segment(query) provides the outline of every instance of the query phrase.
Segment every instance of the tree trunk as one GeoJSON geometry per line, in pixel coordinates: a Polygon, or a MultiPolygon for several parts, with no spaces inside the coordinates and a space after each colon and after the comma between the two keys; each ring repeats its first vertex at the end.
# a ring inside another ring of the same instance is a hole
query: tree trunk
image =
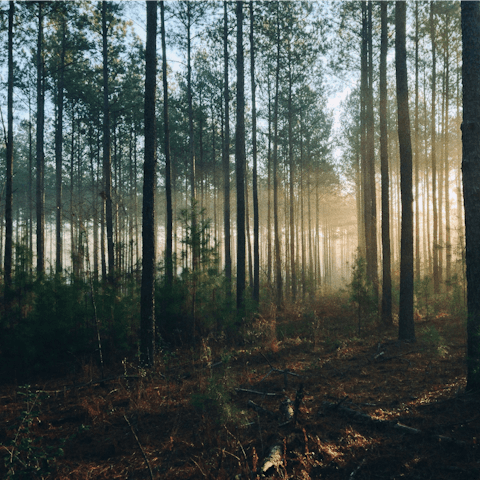
{"type": "Polygon", "coordinates": [[[465,216],[467,296],[468,319],[467,324],[467,391],[480,391],[480,250],[477,245],[480,237],[480,211],[478,207],[478,187],[480,183],[480,35],[480,2],[462,1],[461,6],[462,39],[463,51],[462,75],[463,81],[463,108],[462,141],[463,147],[462,164],[465,216]]]}
{"type": "Polygon", "coordinates": [[[276,34],[277,52],[275,78],[275,93],[274,116],[274,136],[273,159],[273,176],[274,190],[273,194],[274,200],[274,229],[275,243],[274,247],[275,267],[276,305],[280,307],[283,300],[283,286],[281,266],[281,256],[280,237],[278,213],[278,180],[279,176],[278,171],[278,121],[279,99],[280,56],[280,30],[278,4],[277,5],[277,17],[276,34]]]}
{"type": "Polygon", "coordinates": [[[189,151],[190,173],[190,187],[191,209],[192,248],[192,271],[196,271],[198,266],[199,254],[199,246],[197,240],[197,217],[196,212],[197,208],[196,203],[196,171],[194,145],[193,103],[192,81],[191,50],[191,4],[189,1],[187,4],[187,87],[188,109],[189,133],[189,151]]]}
{"type": "Polygon", "coordinates": [[[156,121],[155,112],[156,78],[157,63],[156,54],[157,1],[147,1],[147,34],[146,57],[145,96],[145,151],[144,172],[142,230],[142,274],[141,297],[141,360],[144,365],[152,366],[154,361],[155,345],[155,298],[154,294],[155,288],[155,200],[156,176],[156,121]]]}
{"type": "Polygon", "coordinates": [[[229,155],[230,151],[229,104],[229,91],[228,70],[229,66],[228,43],[228,19],[227,6],[228,4],[225,0],[224,5],[224,93],[225,113],[224,146],[222,154],[224,193],[224,238],[225,260],[225,269],[227,296],[230,299],[232,286],[232,271],[231,248],[230,215],[230,168],[229,155]]]}
{"type": "Polygon", "coordinates": [[[413,298],[414,294],[413,275],[413,202],[412,179],[412,153],[410,131],[410,122],[408,106],[408,83],[406,49],[406,3],[402,1],[396,1],[396,31],[395,48],[398,115],[398,132],[400,152],[402,220],[401,231],[400,291],[399,326],[399,340],[408,341],[415,341],[415,329],[413,315],[413,298]]]}
{"type": "Polygon", "coordinates": [[[64,92],[64,72],[65,62],[66,40],[66,18],[62,16],[61,34],[62,38],[60,59],[59,72],[59,77],[57,87],[57,121],[55,142],[56,182],[56,272],[61,273],[63,269],[62,254],[63,249],[62,228],[62,180],[63,152],[62,148],[63,144],[63,114],[64,92]]]}
{"type": "Polygon", "coordinates": [[[450,59],[449,42],[449,24],[450,18],[447,14],[446,20],[445,57],[445,110],[445,139],[444,143],[445,153],[445,205],[446,233],[445,243],[446,249],[446,278],[448,282],[451,278],[451,269],[452,255],[451,234],[450,209],[450,189],[449,174],[450,170],[449,157],[449,112],[450,90],[449,85],[450,81],[449,76],[450,71],[449,66],[450,59]]]}
{"type": "Polygon", "coordinates": [[[163,84],[164,106],[163,112],[164,116],[165,168],[166,196],[166,215],[167,219],[166,226],[166,248],[165,252],[166,274],[166,282],[169,289],[172,287],[173,279],[173,221],[172,198],[171,164],[170,151],[170,139],[169,120],[168,97],[167,67],[166,54],[166,38],[164,14],[165,10],[164,1],[160,1],[161,28],[162,56],[162,72],[163,84]]]}
{"type": "Polygon", "coordinates": [[[251,71],[252,112],[252,145],[253,167],[253,192],[254,236],[253,255],[254,259],[253,286],[253,301],[258,306],[260,299],[260,289],[259,285],[260,281],[259,277],[260,267],[259,242],[259,206],[258,202],[257,159],[256,121],[256,95],[255,72],[255,57],[254,34],[254,11],[253,1],[249,2],[250,17],[250,49],[251,71]]]}
{"type": "Polygon", "coordinates": [[[375,296],[378,300],[378,275],[377,252],[376,204],[375,167],[374,132],[373,88],[373,56],[372,13],[372,2],[369,0],[367,8],[366,36],[367,38],[368,62],[367,73],[368,78],[367,83],[365,114],[366,126],[366,144],[365,181],[366,203],[365,207],[366,213],[366,245],[367,277],[373,287],[375,296]]]}
{"type": "Polygon", "coordinates": [[[433,216],[433,276],[434,292],[439,294],[440,286],[440,277],[438,253],[439,253],[438,236],[438,228],[437,191],[437,187],[436,143],[436,50],[435,27],[435,22],[433,10],[434,8],[434,2],[430,2],[430,31],[432,47],[432,97],[431,101],[432,109],[431,141],[432,145],[431,157],[432,169],[432,194],[433,216]]]}
{"type": "Polygon", "coordinates": [[[237,109],[236,138],[236,183],[237,205],[237,312],[239,315],[239,320],[243,316],[245,305],[245,288],[246,276],[245,263],[246,259],[245,242],[245,137],[244,111],[245,107],[244,88],[244,65],[243,42],[243,1],[236,1],[236,8],[237,32],[237,109]]]}
{"type": "Polygon", "coordinates": [[[13,219],[12,215],[13,203],[13,162],[14,158],[13,151],[13,83],[14,79],[13,70],[13,29],[15,6],[14,2],[10,0],[9,5],[8,28],[8,92],[7,121],[8,127],[6,151],[6,194],[5,217],[5,246],[4,269],[4,276],[6,289],[5,294],[7,302],[8,302],[12,279],[13,233],[13,219]]]}
{"type": "Polygon", "coordinates": [[[44,105],[45,101],[44,92],[44,64],[43,49],[43,2],[38,2],[38,29],[37,52],[37,132],[36,155],[36,209],[37,225],[36,229],[37,241],[37,276],[42,277],[45,270],[45,222],[44,199],[44,105]]]}
{"type": "Polygon", "coordinates": [[[293,149],[293,115],[292,98],[293,94],[291,57],[292,53],[290,43],[288,49],[288,137],[289,147],[289,185],[290,207],[290,257],[291,275],[292,299],[294,303],[296,300],[296,275],[295,252],[295,233],[294,210],[294,172],[293,149]]]}
{"type": "Polygon", "coordinates": [[[382,249],[383,255],[382,270],[383,274],[382,301],[381,317],[384,325],[392,325],[392,294],[391,271],[390,242],[389,188],[388,154],[387,109],[387,70],[386,65],[388,45],[387,2],[381,2],[381,42],[380,65],[380,146],[381,168],[381,179],[382,189],[381,193],[382,213],[382,249]]]}
{"type": "Polygon", "coordinates": [[[416,281],[420,281],[420,258],[420,224],[419,213],[420,209],[419,200],[420,196],[419,191],[419,165],[420,161],[419,152],[419,88],[419,29],[418,6],[418,2],[415,5],[415,121],[414,131],[415,151],[414,155],[415,161],[415,242],[415,277],[416,281]]]}
{"type": "Polygon", "coordinates": [[[112,188],[111,167],[110,131],[109,108],[108,68],[108,51],[107,36],[108,32],[107,25],[107,1],[102,1],[102,30],[103,52],[103,163],[104,185],[105,209],[105,216],[107,236],[108,274],[108,280],[113,283],[115,266],[114,255],[113,228],[112,188]]]}

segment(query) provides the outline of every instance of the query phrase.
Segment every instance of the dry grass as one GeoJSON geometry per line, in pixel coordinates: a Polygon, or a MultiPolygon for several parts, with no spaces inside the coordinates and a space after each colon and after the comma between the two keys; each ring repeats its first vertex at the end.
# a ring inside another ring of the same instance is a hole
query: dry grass
{"type": "MultiPolygon", "coordinates": [[[[282,453],[280,465],[266,473],[273,478],[384,479],[476,479],[480,477],[478,439],[480,435],[479,396],[462,394],[465,384],[464,322],[446,315],[439,315],[429,320],[417,319],[417,344],[397,344],[395,330],[381,331],[372,323],[358,335],[356,320],[344,306],[344,300],[329,296],[306,310],[297,305],[280,312],[270,307],[245,330],[245,347],[227,348],[213,338],[204,340],[195,352],[184,350],[160,354],[155,371],[145,372],[126,362],[118,371],[119,377],[102,383],[80,384],[99,377],[99,371],[86,371],[81,378],[38,382],[29,389],[51,392],[42,395],[29,430],[16,438],[17,473],[34,462],[19,440],[31,441],[38,447],[30,456],[62,445],[64,456],[54,455],[51,473],[29,473],[26,478],[53,478],[64,479],[150,478],[148,467],[132,431],[136,435],[156,479],[214,479],[255,478],[271,448],[280,444],[282,453]],[[279,408],[286,395],[293,403],[300,381],[305,386],[296,426],[291,422],[282,426],[279,408]],[[341,406],[366,413],[374,419],[396,421],[419,430],[420,434],[410,434],[390,428],[386,423],[365,422],[345,415],[341,406]],[[275,393],[279,396],[262,396],[235,388],[275,393]],[[453,439],[458,443],[439,442],[438,434],[453,439]],[[256,411],[246,406],[252,400],[264,410],[256,411]],[[271,369],[286,370],[301,376],[279,374],[271,369]],[[121,377],[125,369],[133,378],[121,377]],[[77,388],[63,388],[64,384],[74,384],[77,388]],[[325,402],[340,406],[331,408],[325,402]]],[[[1,387],[0,442],[10,449],[25,409],[25,398],[17,395],[18,387],[10,385],[1,387]]],[[[0,477],[7,476],[2,463],[0,477]]]]}

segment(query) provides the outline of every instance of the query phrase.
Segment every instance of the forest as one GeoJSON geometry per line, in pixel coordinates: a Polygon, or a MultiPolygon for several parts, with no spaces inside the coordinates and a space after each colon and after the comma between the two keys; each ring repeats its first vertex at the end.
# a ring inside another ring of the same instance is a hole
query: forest
{"type": "Polygon", "coordinates": [[[364,479],[479,479],[480,416],[480,216],[478,188],[480,175],[480,2],[436,1],[81,1],[0,1],[0,108],[3,134],[0,151],[0,243],[0,477],[8,479],[100,478],[201,479],[293,478],[364,479]]]}

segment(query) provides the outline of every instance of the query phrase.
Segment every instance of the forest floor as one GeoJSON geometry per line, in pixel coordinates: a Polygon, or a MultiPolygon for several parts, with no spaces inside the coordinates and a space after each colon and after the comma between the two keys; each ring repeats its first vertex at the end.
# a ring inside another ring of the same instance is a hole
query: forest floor
{"type": "Polygon", "coordinates": [[[480,400],[480,396],[465,393],[465,322],[445,314],[416,319],[417,343],[397,343],[397,329],[381,330],[372,323],[358,333],[357,319],[345,306],[345,299],[325,296],[310,313],[297,309],[260,316],[244,335],[245,347],[225,347],[220,339],[206,339],[196,349],[186,348],[160,353],[155,371],[143,371],[126,360],[101,383],[99,368],[87,363],[77,376],[39,381],[27,387],[4,385],[0,388],[0,442],[2,446],[0,478],[139,479],[241,479],[254,478],[403,479],[480,479],[480,400]]]}

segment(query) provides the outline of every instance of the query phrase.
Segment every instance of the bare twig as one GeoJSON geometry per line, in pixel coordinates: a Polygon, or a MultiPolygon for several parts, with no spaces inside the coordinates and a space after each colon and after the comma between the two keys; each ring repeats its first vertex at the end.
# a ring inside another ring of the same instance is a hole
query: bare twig
{"type": "Polygon", "coordinates": [[[248,470],[249,477],[251,477],[252,472],[251,471],[245,451],[240,441],[225,427],[226,430],[228,434],[230,434],[235,440],[239,446],[243,454],[245,461],[246,466],[248,470]]]}
{"type": "Polygon", "coordinates": [[[197,466],[204,477],[207,478],[207,476],[203,471],[199,464],[193,459],[193,456],[191,459],[193,463],[197,466]]]}
{"type": "Polygon", "coordinates": [[[263,396],[282,396],[282,394],[280,393],[276,393],[264,392],[248,389],[239,388],[235,388],[235,391],[239,392],[255,394],[263,396]]]}
{"type": "Polygon", "coordinates": [[[150,464],[143,448],[130,422],[124,413],[124,418],[129,426],[134,437],[139,447],[144,458],[146,464],[148,468],[151,480],[154,480],[154,478],[152,470],[150,464]]]}
{"type": "Polygon", "coordinates": [[[265,360],[266,360],[269,365],[271,369],[260,381],[259,383],[260,383],[266,379],[270,374],[275,373],[283,374],[284,376],[285,388],[287,388],[287,375],[290,375],[298,377],[302,377],[302,375],[291,372],[287,369],[281,370],[274,367],[272,365],[266,356],[262,353],[261,354],[265,360]]]}

